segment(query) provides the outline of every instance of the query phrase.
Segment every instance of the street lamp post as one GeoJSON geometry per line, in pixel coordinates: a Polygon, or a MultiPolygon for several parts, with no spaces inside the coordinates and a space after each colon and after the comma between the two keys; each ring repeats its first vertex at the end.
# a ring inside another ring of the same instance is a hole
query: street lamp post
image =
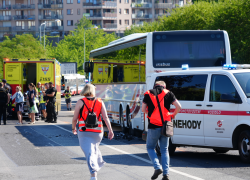
{"type": "MultiPolygon", "coordinates": [[[[85,66],[85,33],[86,29],[90,29],[93,28],[97,29],[98,27],[95,25],[94,27],[88,28],[84,28],[84,63],[83,70],[85,66]]],[[[90,78],[91,74],[89,71],[89,84],[90,82],[90,78]]],[[[85,75],[86,77],[86,74],[84,71],[85,75]]],[[[90,63],[90,60],[89,61],[90,63]]]]}
{"type": "MultiPolygon", "coordinates": [[[[61,20],[57,19],[54,21],[58,23],[57,25],[58,27],[60,23],[61,25],[61,20]]],[[[59,44],[59,40],[60,32],[58,38],[58,42],[59,44]]]]}
{"type": "MultiPolygon", "coordinates": [[[[45,22],[44,24],[43,22],[40,26],[40,45],[41,43],[41,27],[42,25],[46,26],[45,22]]],[[[44,28],[44,35],[45,33],[45,26],[44,28]]],[[[44,47],[45,49],[45,46],[44,47]]]]}

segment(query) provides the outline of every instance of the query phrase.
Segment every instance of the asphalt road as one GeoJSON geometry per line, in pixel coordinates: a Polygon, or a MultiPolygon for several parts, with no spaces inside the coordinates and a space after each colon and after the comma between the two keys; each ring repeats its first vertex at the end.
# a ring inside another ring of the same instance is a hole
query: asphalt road
{"type": "MultiPolygon", "coordinates": [[[[62,110],[59,114],[57,124],[49,124],[42,121],[37,121],[35,125],[23,124],[25,125],[16,125],[17,120],[8,120],[6,126],[0,125],[0,180],[37,180],[35,179],[44,180],[66,180],[71,179],[78,180],[89,180],[90,178],[88,169],[83,152],[79,146],[78,138],[71,133],[71,122],[74,111],[66,111],[66,106],[64,100],[62,100],[62,110]]],[[[201,148],[189,148],[178,148],[174,156],[171,157],[170,178],[176,180],[194,179],[199,180],[205,179],[224,180],[250,179],[249,164],[245,164],[241,162],[237,151],[230,151],[225,154],[215,154],[213,150],[201,148]]],[[[106,164],[98,173],[98,180],[149,180],[154,171],[146,151],[145,142],[139,138],[134,137],[130,140],[119,137],[110,141],[106,138],[103,139],[100,149],[106,164]]],[[[118,134],[121,127],[113,126],[114,131],[118,134]]],[[[72,98],[74,104],[81,96],[76,96],[72,98]]]]}

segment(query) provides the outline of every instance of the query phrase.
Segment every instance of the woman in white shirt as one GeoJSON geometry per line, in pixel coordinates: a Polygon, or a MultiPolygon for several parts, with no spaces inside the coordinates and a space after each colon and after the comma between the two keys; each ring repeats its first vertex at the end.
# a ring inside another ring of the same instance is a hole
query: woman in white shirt
{"type": "Polygon", "coordinates": [[[22,117],[23,107],[24,97],[21,91],[21,87],[19,86],[16,87],[16,92],[13,96],[12,99],[15,99],[15,108],[16,106],[15,110],[17,113],[18,118],[19,122],[16,124],[22,124],[22,117]]]}

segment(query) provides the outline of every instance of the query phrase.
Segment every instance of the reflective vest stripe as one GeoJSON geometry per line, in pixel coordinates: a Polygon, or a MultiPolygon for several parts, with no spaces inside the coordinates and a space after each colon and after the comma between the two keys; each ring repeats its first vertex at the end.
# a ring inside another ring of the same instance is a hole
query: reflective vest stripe
{"type": "MultiPolygon", "coordinates": [[[[80,125],[84,124],[85,126],[85,121],[79,121],[79,125],[80,125]]],[[[98,120],[97,124],[103,124],[101,123],[103,122],[98,120]]]]}

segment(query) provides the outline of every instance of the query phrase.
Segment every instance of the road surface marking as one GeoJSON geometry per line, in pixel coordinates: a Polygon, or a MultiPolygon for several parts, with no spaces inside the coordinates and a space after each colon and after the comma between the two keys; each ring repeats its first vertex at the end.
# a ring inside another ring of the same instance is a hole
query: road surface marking
{"type": "MultiPolygon", "coordinates": [[[[114,150],[130,156],[139,160],[143,161],[147,163],[151,164],[153,163],[149,160],[145,159],[133,154],[127,152],[111,146],[103,143],[99,143],[102,145],[114,150]]],[[[180,171],[175,170],[171,168],[169,170],[175,173],[191,178],[195,180],[204,180],[204,179],[194,176],[188,174],[180,171]]],[[[52,124],[55,126],[65,131],[72,133],[73,132],[57,125],[52,124]]]]}

